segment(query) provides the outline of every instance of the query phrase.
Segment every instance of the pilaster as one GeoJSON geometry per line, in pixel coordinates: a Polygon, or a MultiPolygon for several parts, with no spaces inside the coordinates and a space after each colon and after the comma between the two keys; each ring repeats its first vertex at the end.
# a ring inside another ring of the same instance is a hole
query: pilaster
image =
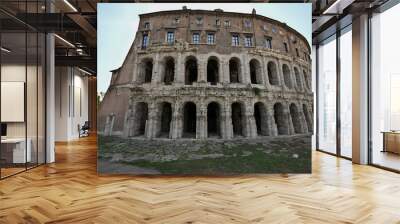
{"type": "Polygon", "coordinates": [[[198,82],[207,82],[206,72],[207,68],[207,60],[206,62],[203,56],[202,56],[200,57],[199,57],[197,62],[198,64],[198,82]]]}
{"type": "Polygon", "coordinates": [[[156,105],[154,102],[149,104],[148,113],[148,120],[146,121],[145,134],[146,137],[151,139],[152,138],[156,137],[156,129],[158,121],[157,118],[156,105]]]}
{"type": "Polygon", "coordinates": [[[291,135],[295,134],[292,118],[290,112],[289,105],[290,104],[286,103],[284,105],[284,113],[286,117],[287,115],[288,127],[288,134],[291,135]]]}
{"type": "Polygon", "coordinates": [[[173,109],[174,109],[171,122],[170,138],[175,139],[181,138],[182,136],[182,118],[181,109],[179,103],[179,101],[178,100],[175,104],[173,109]]]}
{"type": "Polygon", "coordinates": [[[268,105],[266,108],[267,112],[267,121],[269,125],[269,135],[272,136],[277,136],[278,134],[277,126],[275,121],[274,114],[273,103],[272,105],[268,105]]]}
{"type": "Polygon", "coordinates": [[[243,76],[243,80],[245,84],[250,84],[251,82],[250,73],[250,69],[248,65],[249,59],[248,61],[248,56],[249,55],[246,54],[242,55],[242,59],[241,60],[243,65],[242,68],[243,68],[242,72],[243,76]]]}
{"type": "Polygon", "coordinates": [[[175,72],[174,83],[183,84],[184,84],[185,74],[185,63],[181,52],[178,52],[178,53],[175,66],[175,72]]]}
{"type": "Polygon", "coordinates": [[[222,128],[221,129],[221,135],[223,139],[232,139],[233,135],[233,131],[231,114],[231,110],[230,103],[226,100],[224,104],[222,109],[221,124],[222,128]]]}
{"type": "Polygon", "coordinates": [[[203,139],[207,138],[207,108],[203,101],[198,106],[198,108],[196,112],[196,138],[199,139],[203,139]]]}
{"type": "Polygon", "coordinates": [[[253,138],[257,137],[257,130],[254,115],[254,108],[250,103],[246,103],[245,106],[245,114],[244,112],[245,120],[245,136],[249,138],[253,138]]]}
{"type": "Polygon", "coordinates": [[[154,63],[152,73],[152,78],[151,82],[152,84],[161,83],[162,81],[162,73],[163,73],[162,69],[163,67],[159,52],[158,54],[157,52],[154,59],[154,63]]]}

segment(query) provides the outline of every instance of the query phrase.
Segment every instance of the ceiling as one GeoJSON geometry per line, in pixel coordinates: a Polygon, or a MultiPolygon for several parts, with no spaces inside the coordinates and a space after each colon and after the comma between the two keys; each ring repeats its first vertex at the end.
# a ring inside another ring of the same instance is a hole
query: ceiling
{"type": "MultiPolygon", "coordinates": [[[[45,0],[26,1],[24,0],[1,0],[0,5],[0,19],[2,31],[14,33],[6,35],[7,42],[15,40],[14,48],[18,49],[17,45],[22,44],[20,36],[18,32],[23,31],[28,28],[42,32],[53,32],[58,35],[55,39],[56,51],[56,65],[61,65],[78,66],[89,71],[93,74],[96,74],[96,67],[97,47],[96,43],[97,33],[97,15],[96,7],[97,3],[118,3],[135,2],[131,0],[47,0],[47,5],[45,0]]],[[[336,32],[339,27],[351,23],[352,17],[383,4],[389,0],[270,0],[268,2],[312,3],[312,29],[313,43],[315,44],[336,32]]],[[[245,2],[240,0],[220,0],[217,2],[245,2]]],[[[250,0],[249,2],[266,2],[263,0],[250,0]]],[[[173,2],[169,0],[158,0],[155,2],[173,2]]],[[[216,2],[215,0],[211,0],[208,2],[216,2]]],[[[208,0],[197,0],[203,2],[208,0]]]]}
{"type": "Polygon", "coordinates": [[[321,41],[333,35],[336,31],[341,29],[352,23],[352,17],[356,17],[363,13],[373,10],[390,0],[313,0],[313,9],[312,28],[313,44],[317,44],[321,41]]]}
{"type": "MultiPolygon", "coordinates": [[[[18,54],[24,55],[25,38],[21,32],[25,32],[26,29],[33,32],[52,32],[56,33],[55,42],[56,65],[69,66],[77,66],[95,75],[96,73],[96,64],[97,50],[96,37],[97,29],[96,4],[101,1],[93,0],[47,0],[47,6],[45,0],[26,1],[16,0],[1,0],[0,5],[0,19],[3,35],[7,40],[9,48],[13,48],[13,50],[8,56],[10,59],[13,54],[16,59],[18,54]]],[[[28,47],[28,58],[30,50],[30,44],[28,47]]],[[[6,46],[5,41],[2,45],[6,46]]]]}

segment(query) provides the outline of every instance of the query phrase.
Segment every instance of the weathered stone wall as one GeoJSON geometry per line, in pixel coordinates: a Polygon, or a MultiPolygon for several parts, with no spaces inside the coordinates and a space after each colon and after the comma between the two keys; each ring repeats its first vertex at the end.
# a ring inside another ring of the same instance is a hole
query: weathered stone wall
{"type": "Polygon", "coordinates": [[[165,138],[218,138],[229,139],[241,137],[250,138],[265,135],[273,136],[298,134],[312,132],[313,121],[311,82],[311,63],[309,57],[310,51],[305,39],[295,31],[280,22],[253,14],[228,13],[212,11],[194,10],[178,10],[140,15],[141,19],[135,40],[121,68],[113,72],[112,83],[100,107],[99,116],[99,131],[106,135],[122,135],[126,137],[165,138]],[[243,37],[249,34],[253,35],[253,44],[250,48],[243,45],[243,37]],[[217,42],[208,46],[206,37],[208,32],[215,32],[217,42]],[[172,45],[166,43],[166,35],[167,31],[174,31],[175,41],[172,45]],[[232,33],[240,34],[240,46],[231,46],[232,33]],[[201,33],[200,44],[192,44],[192,32],[201,33]],[[266,35],[272,39],[272,49],[267,48],[264,43],[266,35]],[[143,48],[142,43],[143,34],[149,35],[149,44],[143,48]],[[284,42],[288,44],[289,52],[284,49],[284,42]],[[202,24],[198,24],[197,18],[202,19],[202,24]],[[225,27],[225,21],[229,21],[230,25],[225,27]],[[295,48],[300,52],[298,57],[295,48]],[[251,26],[244,26],[250,22],[251,26]]]}
{"type": "Polygon", "coordinates": [[[130,95],[130,91],[126,88],[116,87],[114,88],[108,89],[104,97],[103,102],[99,106],[98,110],[97,121],[98,129],[100,133],[106,132],[109,135],[122,135],[124,129],[125,115],[128,108],[128,104],[130,95]]]}
{"type": "Polygon", "coordinates": [[[200,33],[200,46],[199,53],[205,53],[211,50],[221,54],[232,53],[241,53],[244,43],[243,38],[247,35],[253,35],[254,46],[261,46],[265,47],[265,38],[269,36],[272,40],[272,48],[290,56],[295,56],[302,60],[310,61],[309,57],[311,50],[305,38],[285,24],[275,20],[262,16],[254,14],[233,13],[217,11],[193,10],[188,9],[186,10],[164,11],[140,15],[139,29],[136,34],[135,42],[137,47],[141,47],[141,41],[144,34],[149,34],[150,38],[150,44],[155,46],[166,45],[166,33],[169,31],[175,31],[175,38],[177,42],[192,44],[192,33],[200,33]],[[231,41],[232,34],[239,34],[241,39],[240,46],[232,46],[231,41]],[[215,33],[215,45],[207,45],[207,33],[215,33]],[[289,52],[286,53],[283,42],[288,43],[288,48],[289,52]],[[226,21],[229,21],[229,26],[224,25],[226,21]],[[198,24],[198,18],[201,18],[201,24],[198,24]],[[297,56],[296,47],[299,52],[299,56],[297,56]],[[149,24],[146,29],[145,24],[149,24]],[[216,24],[218,19],[219,25],[216,24]],[[245,25],[250,23],[250,26],[245,25]]]}

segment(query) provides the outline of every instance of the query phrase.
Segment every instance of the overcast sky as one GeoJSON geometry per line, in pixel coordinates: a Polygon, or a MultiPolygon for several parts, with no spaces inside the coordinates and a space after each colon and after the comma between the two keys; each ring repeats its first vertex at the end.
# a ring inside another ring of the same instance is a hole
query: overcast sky
{"type": "Polygon", "coordinates": [[[200,9],[213,10],[219,8],[231,12],[236,12],[251,13],[254,7],[258,14],[277,20],[281,22],[285,23],[299,32],[311,43],[311,3],[289,3],[287,4],[267,3],[195,3],[191,4],[181,3],[98,3],[98,20],[97,29],[98,27],[97,42],[98,50],[97,54],[98,60],[97,72],[98,86],[98,92],[105,92],[110,82],[111,74],[109,71],[120,67],[134,39],[137,29],[139,21],[139,14],[148,13],[158,11],[182,9],[182,6],[186,6],[190,9],[200,9]]]}

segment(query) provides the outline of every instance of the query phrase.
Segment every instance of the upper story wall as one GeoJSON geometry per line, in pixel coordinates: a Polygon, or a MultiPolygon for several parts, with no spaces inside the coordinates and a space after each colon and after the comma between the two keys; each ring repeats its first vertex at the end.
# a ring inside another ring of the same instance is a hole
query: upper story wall
{"type": "Polygon", "coordinates": [[[166,11],[158,12],[140,15],[140,21],[134,44],[136,49],[143,47],[143,41],[144,35],[148,35],[148,46],[152,47],[157,46],[169,45],[167,41],[167,32],[173,32],[175,41],[173,42],[186,43],[193,45],[197,45],[199,53],[214,51],[221,54],[232,53],[240,53],[245,48],[252,48],[259,47],[268,49],[267,39],[271,39],[271,46],[273,50],[308,61],[310,61],[310,49],[309,45],[304,37],[296,31],[285,24],[259,15],[228,12],[224,12],[219,10],[213,11],[182,9],[184,10],[166,11]],[[234,46],[232,40],[234,35],[238,35],[239,39],[239,46],[234,46]],[[214,34],[215,43],[209,44],[207,38],[209,34],[214,34]],[[200,34],[199,43],[195,43],[193,39],[194,34],[200,34]],[[245,40],[246,36],[251,38],[251,46],[245,44],[245,40]],[[287,52],[285,48],[285,43],[287,46],[287,52]]]}

